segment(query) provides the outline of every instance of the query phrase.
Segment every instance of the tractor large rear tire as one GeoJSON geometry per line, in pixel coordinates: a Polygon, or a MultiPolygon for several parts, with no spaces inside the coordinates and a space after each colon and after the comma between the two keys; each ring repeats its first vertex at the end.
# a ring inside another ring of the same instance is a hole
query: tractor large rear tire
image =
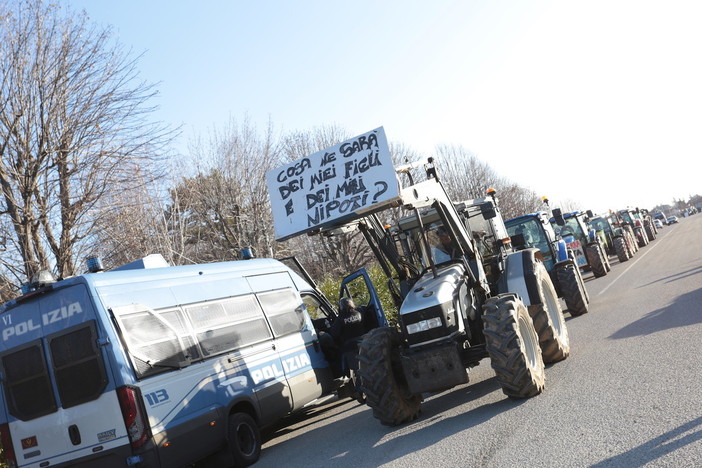
{"type": "Polygon", "coordinates": [[[551,279],[542,263],[537,261],[534,269],[540,303],[530,305],[528,309],[538,336],[544,363],[553,363],[567,358],[570,350],[568,332],[558,298],[551,279]]]}
{"type": "Polygon", "coordinates": [[[655,240],[656,236],[656,234],[653,229],[653,227],[649,224],[645,226],[645,231],[648,237],[649,241],[651,241],[655,240]]]}
{"type": "Polygon", "coordinates": [[[595,277],[600,277],[605,276],[607,272],[603,259],[601,255],[599,246],[592,244],[594,245],[589,245],[585,248],[585,252],[587,260],[592,272],[595,277]]]}
{"type": "Polygon", "coordinates": [[[622,237],[617,237],[613,239],[613,242],[617,256],[620,262],[624,262],[629,260],[630,258],[625,239],[622,237]]]}
{"type": "Polygon", "coordinates": [[[514,398],[526,398],[534,396],[542,392],[544,388],[545,376],[545,371],[537,334],[527,308],[518,296],[514,294],[502,294],[491,298],[484,304],[482,317],[487,350],[491,360],[491,364],[504,393],[508,396],[514,398]]]}
{"type": "Polygon", "coordinates": [[[585,286],[580,277],[579,272],[574,264],[566,264],[558,267],[556,271],[562,294],[568,310],[572,316],[579,316],[588,313],[588,299],[586,293],[585,286]]]}
{"type": "Polygon", "coordinates": [[[409,394],[408,386],[402,372],[399,356],[401,338],[397,330],[387,327],[380,327],[372,330],[366,334],[359,347],[358,361],[359,365],[360,389],[365,395],[366,404],[372,409],[374,415],[383,425],[394,426],[415,420],[419,414],[422,396],[409,394]]]}

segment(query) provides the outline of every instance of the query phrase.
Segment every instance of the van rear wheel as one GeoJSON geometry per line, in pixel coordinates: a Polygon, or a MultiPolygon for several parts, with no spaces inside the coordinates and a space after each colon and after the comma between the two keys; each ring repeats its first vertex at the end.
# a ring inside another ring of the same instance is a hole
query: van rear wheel
{"type": "Polygon", "coordinates": [[[262,447],[260,431],[255,421],[249,414],[240,412],[232,414],[229,418],[228,436],[230,452],[234,461],[234,467],[246,467],[251,465],[259,459],[262,447]]]}

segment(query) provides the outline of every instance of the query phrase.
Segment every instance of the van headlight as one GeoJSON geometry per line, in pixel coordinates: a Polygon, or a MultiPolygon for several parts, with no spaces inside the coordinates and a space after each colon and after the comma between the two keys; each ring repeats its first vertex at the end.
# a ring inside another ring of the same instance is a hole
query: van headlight
{"type": "Polygon", "coordinates": [[[424,320],[412,324],[408,324],[406,327],[408,334],[412,334],[425,331],[431,329],[441,327],[442,323],[441,318],[437,317],[424,320]]]}

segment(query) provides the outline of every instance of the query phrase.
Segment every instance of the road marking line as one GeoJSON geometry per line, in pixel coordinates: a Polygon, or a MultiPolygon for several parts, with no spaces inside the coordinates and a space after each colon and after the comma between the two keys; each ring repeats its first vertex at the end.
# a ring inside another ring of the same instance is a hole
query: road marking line
{"type": "MultiPolygon", "coordinates": [[[[644,258],[647,254],[659,245],[658,243],[651,247],[649,243],[647,247],[649,247],[647,250],[617,277],[613,281],[597,294],[597,297],[601,295],[609,289],[612,285],[632,268],[639,261],[644,258]]],[[[660,240],[660,236],[656,237],[660,240]]]]}

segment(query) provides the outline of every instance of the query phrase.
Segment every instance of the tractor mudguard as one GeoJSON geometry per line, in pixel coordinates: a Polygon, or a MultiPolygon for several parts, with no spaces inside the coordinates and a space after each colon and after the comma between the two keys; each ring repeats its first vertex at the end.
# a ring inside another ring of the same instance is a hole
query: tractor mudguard
{"type": "Polygon", "coordinates": [[[598,238],[595,230],[593,229],[589,229],[588,232],[588,239],[589,243],[596,243],[598,238]]]}
{"type": "Polygon", "coordinates": [[[507,255],[504,272],[499,281],[498,286],[499,293],[516,293],[522,299],[526,306],[540,304],[538,284],[534,268],[537,261],[536,254],[540,252],[537,248],[530,248],[507,255]]]}
{"type": "Polygon", "coordinates": [[[556,264],[566,261],[570,260],[568,253],[568,248],[565,242],[560,238],[556,243],[556,264]]]}

